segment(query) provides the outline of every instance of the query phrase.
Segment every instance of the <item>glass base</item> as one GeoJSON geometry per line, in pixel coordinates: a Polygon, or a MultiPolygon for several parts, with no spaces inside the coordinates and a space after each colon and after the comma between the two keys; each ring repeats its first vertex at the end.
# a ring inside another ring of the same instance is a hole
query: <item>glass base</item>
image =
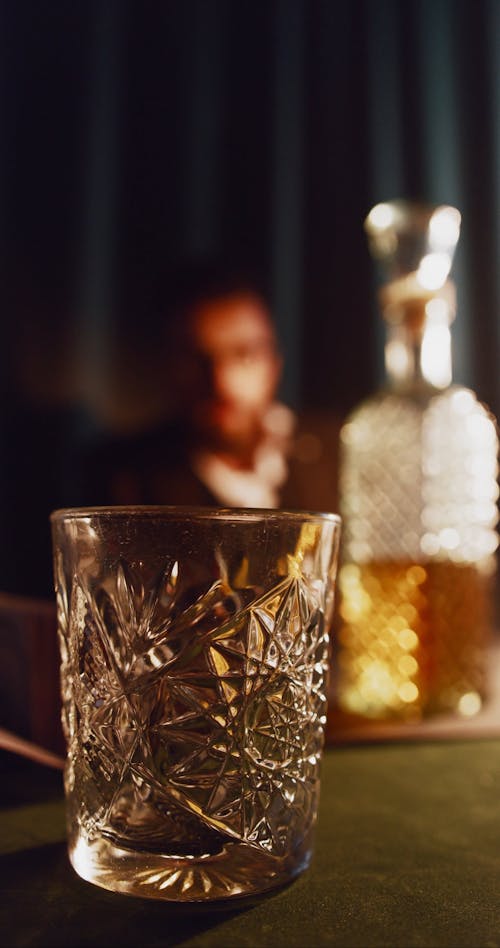
{"type": "Polygon", "coordinates": [[[77,874],[85,880],[106,889],[138,897],[177,902],[202,902],[255,895],[286,884],[309,866],[312,850],[310,836],[291,854],[285,857],[273,857],[249,845],[239,842],[229,843],[220,853],[193,857],[171,856],[122,848],[107,838],[100,837],[90,840],[81,834],[69,848],[70,861],[77,874]]]}

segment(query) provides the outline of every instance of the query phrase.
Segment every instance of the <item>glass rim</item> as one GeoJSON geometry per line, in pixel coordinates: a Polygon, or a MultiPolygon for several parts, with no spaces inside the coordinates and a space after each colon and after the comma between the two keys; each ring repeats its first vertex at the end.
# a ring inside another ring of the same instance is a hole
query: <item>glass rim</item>
{"type": "Polygon", "coordinates": [[[341,515],[331,512],[300,510],[291,510],[280,508],[236,507],[183,505],[104,505],[60,508],[50,512],[50,521],[55,523],[67,520],[78,520],[98,516],[108,518],[162,519],[171,521],[188,518],[195,521],[249,522],[276,521],[291,521],[315,523],[333,523],[341,526],[341,515]]]}

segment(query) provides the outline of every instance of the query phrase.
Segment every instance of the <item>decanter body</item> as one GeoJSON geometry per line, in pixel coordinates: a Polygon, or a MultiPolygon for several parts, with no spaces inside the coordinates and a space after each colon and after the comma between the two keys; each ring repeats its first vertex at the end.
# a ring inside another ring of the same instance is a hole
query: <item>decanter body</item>
{"type": "Polygon", "coordinates": [[[397,201],[385,206],[387,224],[376,226],[371,213],[365,222],[375,253],[393,264],[391,277],[381,291],[380,302],[387,325],[386,354],[387,385],[352,412],[341,430],[340,500],[343,519],[342,563],[339,578],[340,597],[338,702],[344,710],[372,717],[417,717],[441,711],[457,711],[467,717],[478,712],[487,694],[487,654],[493,618],[493,583],[497,537],[497,435],[495,419],[471,390],[451,383],[451,324],[455,309],[454,285],[448,277],[460,219],[454,208],[421,209],[397,201]],[[410,252],[417,242],[418,266],[410,252]]]}

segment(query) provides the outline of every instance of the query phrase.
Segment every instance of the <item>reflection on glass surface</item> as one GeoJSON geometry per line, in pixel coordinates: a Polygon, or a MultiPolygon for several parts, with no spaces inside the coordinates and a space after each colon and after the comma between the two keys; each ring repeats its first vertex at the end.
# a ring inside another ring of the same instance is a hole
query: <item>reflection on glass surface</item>
{"type": "Polygon", "coordinates": [[[478,712],[487,693],[485,660],[491,625],[491,599],[497,544],[497,435],[495,419],[472,391],[452,384],[451,324],[455,316],[455,287],[449,276],[460,225],[460,212],[448,206],[428,207],[397,201],[375,206],[365,223],[372,253],[383,264],[385,280],[380,290],[380,302],[386,325],[386,386],[352,412],[341,433],[341,511],[344,522],[342,564],[340,572],[339,701],[346,710],[365,715],[415,717],[449,709],[468,716],[478,712]]]}

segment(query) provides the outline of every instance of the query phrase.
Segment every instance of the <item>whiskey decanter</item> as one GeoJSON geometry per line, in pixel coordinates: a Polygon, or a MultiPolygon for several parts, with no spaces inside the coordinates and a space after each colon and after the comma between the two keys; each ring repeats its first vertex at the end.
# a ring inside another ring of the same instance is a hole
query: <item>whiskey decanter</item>
{"type": "Polygon", "coordinates": [[[386,379],[385,386],[353,411],[341,430],[340,511],[343,518],[342,563],[340,573],[338,703],[343,710],[365,716],[411,718],[448,711],[470,716],[479,711],[487,694],[487,661],[492,623],[497,519],[497,429],[494,417],[470,389],[452,383],[450,326],[455,315],[456,290],[449,276],[462,222],[458,210],[448,206],[426,207],[401,200],[374,206],[364,223],[372,255],[382,264],[385,277],[378,296],[386,327],[385,357],[386,379]]]}

